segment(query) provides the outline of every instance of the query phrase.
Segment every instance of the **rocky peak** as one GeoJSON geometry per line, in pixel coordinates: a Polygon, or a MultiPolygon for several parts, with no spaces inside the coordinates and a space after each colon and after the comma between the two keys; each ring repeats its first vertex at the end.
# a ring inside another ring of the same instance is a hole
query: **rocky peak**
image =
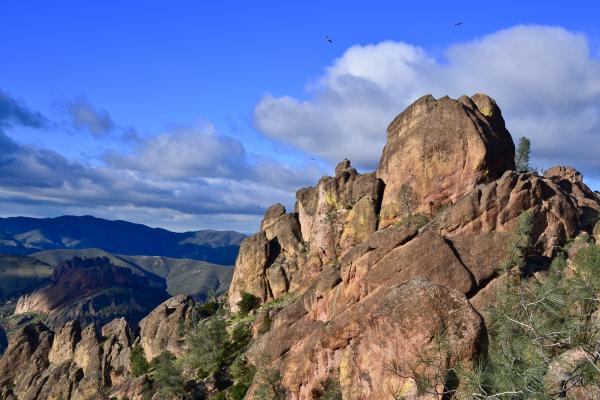
{"type": "Polygon", "coordinates": [[[456,101],[446,96],[437,100],[431,95],[424,96],[416,101],[394,119],[387,129],[387,141],[376,174],[386,184],[381,213],[381,225],[387,226],[400,216],[398,197],[401,186],[406,183],[411,186],[418,199],[420,211],[429,213],[444,205],[450,204],[479,184],[490,182],[500,177],[505,171],[514,169],[514,146],[499,109],[494,100],[484,94],[477,94],[472,97],[463,96],[456,101]]]}
{"type": "Polygon", "coordinates": [[[573,167],[565,166],[555,166],[550,168],[544,172],[544,176],[551,179],[562,180],[564,179],[572,183],[583,183],[583,175],[573,167]]]}

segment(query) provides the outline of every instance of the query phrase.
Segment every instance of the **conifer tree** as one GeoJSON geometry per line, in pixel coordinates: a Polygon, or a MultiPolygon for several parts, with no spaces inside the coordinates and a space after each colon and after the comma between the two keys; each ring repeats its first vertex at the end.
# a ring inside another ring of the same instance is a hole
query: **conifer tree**
{"type": "Polygon", "coordinates": [[[515,158],[515,162],[516,168],[518,172],[527,172],[531,170],[529,163],[531,148],[531,143],[529,139],[525,137],[521,137],[517,148],[515,158]]]}

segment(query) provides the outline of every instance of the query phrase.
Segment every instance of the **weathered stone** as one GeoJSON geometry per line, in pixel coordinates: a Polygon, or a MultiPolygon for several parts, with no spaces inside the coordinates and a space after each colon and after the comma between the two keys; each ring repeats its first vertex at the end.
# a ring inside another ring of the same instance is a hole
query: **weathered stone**
{"type": "Polygon", "coordinates": [[[500,268],[502,263],[506,258],[508,243],[510,238],[510,234],[501,232],[484,232],[452,236],[449,240],[457,255],[462,263],[472,274],[478,287],[485,285],[491,279],[495,277],[500,268]]]}
{"type": "Polygon", "coordinates": [[[50,363],[57,364],[73,360],[76,346],[81,339],[81,329],[79,321],[71,321],[61,328],[55,335],[50,353],[49,353],[48,358],[50,363]]]}
{"type": "Polygon", "coordinates": [[[430,213],[442,205],[452,203],[479,184],[493,181],[509,170],[514,169],[514,145],[504,123],[500,110],[492,99],[484,95],[478,94],[470,98],[464,96],[457,100],[444,97],[437,100],[430,95],[420,98],[394,119],[387,129],[387,141],[377,171],[377,177],[383,180],[385,184],[380,223],[384,227],[390,225],[400,214],[398,194],[403,183],[410,185],[418,200],[418,210],[430,213]]]}
{"type": "Polygon", "coordinates": [[[131,372],[131,348],[133,344],[131,330],[126,320],[122,318],[114,320],[102,328],[102,335],[103,339],[102,348],[102,374],[105,382],[110,385],[115,385],[125,380],[131,372]]]}
{"type": "Polygon", "coordinates": [[[415,359],[414,348],[423,348],[439,330],[440,325],[444,325],[453,350],[448,360],[451,365],[460,361],[466,363],[474,361],[485,347],[485,330],[482,319],[472,308],[461,293],[418,278],[402,284],[388,284],[379,292],[346,309],[326,324],[315,321],[300,321],[285,329],[273,329],[258,340],[249,352],[251,358],[261,354],[281,366],[284,384],[291,393],[291,399],[311,399],[313,391],[327,376],[339,376],[344,398],[361,399],[386,399],[391,397],[391,385],[403,385],[408,379],[390,375],[385,366],[393,362],[409,366],[415,359]]]}
{"type": "MultiPolygon", "coordinates": [[[[363,198],[367,198],[355,214],[362,214],[363,220],[359,221],[360,215],[351,217],[362,231],[372,230],[373,225],[377,226],[376,214],[377,214],[383,188],[383,183],[372,174],[359,174],[350,164],[348,160],[344,160],[336,168],[336,175],[332,177],[322,177],[316,188],[304,188],[297,192],[296,210],[299,220],[303,239],[308,243],[312,252],[322,248],[328,260],[333,260],[340,256],[347,248],[343,249],[340,243],[344,226],[351,211],[363,198]]],[[[355,245],[365,237],[364,233],[358,235],[349,233],[353,229],[349,226],[347,237],[355,245]]]]}
{"type": "Polygon", "coordinates": [[[190,296],[180,295],[169,299],[160,305],[139,323],[140,329],[140,344],[144,351],[146,358],[150,361],[167,350],[179,358],[183,353],[185,341],[183,328],[190,322],[193,315],[195,302],[190,296]]]}
{"type": "Polygon", "coordinates": [[[263,230],[268,241],[276,240],[283,251],[290,255],[294,255],[298,252],[300,243],[302,240],[300,225],[295,215],[291,214],[284,214],[271,221],[271,223],[263,230]]]}
{"type": "Polygon", "coordinates": [[[534,221],[533,231],[535,247],[538,254],[550,256],[565,243],[568,238],[574,238],[579,232],[581,228],[580,220],[581,212],[574,199],[557,184],[551,180],[530,174],[520,174],[509,170],[497,181],[478,187],[439,215],[430,226],[444,235],[451,237],[468,234],[496,232],[508,232],[515,224],[519,216],[524,212],[529,210],[533,213],[534,221]]]}
{"type": "Polygon", "coordinates": [[[365,276],[362,285],[365,290],[365,294],[371,293],[384,283],[388,282],[403,283],[415,277],[424,277],[435,283],[455,289],[465,294],[471,292],[475,287],[475,283],[471,274],[460,261],[444,239],[439,235],[431,233],[424,233],[402,246],[393,249],[369,270],[365,276]]]}
{"type": "Polygon", "coordinates": [[[377,230],[377,225],[378,221],[376,200],[368,196],[362,198],[353,206],[348,215],[342,229],[340,244],[341,248],[350,248],[365,241],[369,236],[377,230]]]}
{"type": "Polygon", "coordinates": [[[268,280],[269,289],[272,296],[276,298],[288,292],[289,284],[285,271],[279,266],[274,266],[266,269],[266,276],[268,280]]]}
{"type": "Polygon", "coordinates": [[[268,208],[262,221],[261,220],[261,225],[260,230],[263,231],[269,227],[280,217],[286,213],[285,207],[282,204],[278,203],[268,208]]]}
{"type": "Polygon", "coordinates": [[[550,168],[544,172],[544,176],[548,178],[558,178],[558,180],[565,179],[573,183],[583,183],[583,175],[573,167],[563,166],[555,166],[550,168]]]}
{"type": "Polygon", "coordinates": [[[237,303],[241,300],[243,291],[249,293],[265,301],[268,295],[265,279],[265,271],[270,255],[270,245],[263,231],[247,238],[242,242],[236,264],[228,296],[229,304],[233,312],[238,310],[237,303]]]}

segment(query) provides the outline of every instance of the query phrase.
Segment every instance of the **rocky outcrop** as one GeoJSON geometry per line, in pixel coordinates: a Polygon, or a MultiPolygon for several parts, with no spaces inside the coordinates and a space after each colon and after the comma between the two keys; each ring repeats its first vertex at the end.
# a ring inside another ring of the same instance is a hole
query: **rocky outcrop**
{"type": "Polygon", "coordinates": [[[148,278],[134,273],[129,269],[113,265],[107,257],[83,258],[75,257],[55,269],[50,284],[19,298],[15,311],[16,315],[34,312],[45,314],[45,322],[50,328],[57,329],[69,321],[75,319],[79,320],[82,325],[93,323],[103,324],[111,320],[117,315],[122,315],[131,323],[136,323],[145,315],[168,297],[164,287],[153,282],[149,282],[148,278]]]}
{"type": "Polygon", "coordinates": [[[342,311],[327,322],[298,321],[290,325],[281,325],[259,339],[250,351],[250,357],[265,356],[279,365],[284,384],[291,393],[291,399],[312,399],[322,389],[321,385],[328,378],[333,376],[339,379],[343,398],[354,399],[393,399],[394,389],[404,388],[407,396],[416,395],[415,383],[409,378],[410,368],[416,361],[415,349],[425,349],[443,326],[453,354],[444,354],[450,366],[458,362],[468,363],[475,361],[485,347],[485,328],[482,319],[460,292],[430,282],[421,278],[416,278],[404,283],[388,283],[362,301],[342,311]],[[394,372],[389,369],[391,365],[398,365],[405,369],[394,372]]]}
{"type": "Polygon", "coordinates": [[[372,174],[359,174],[350,164],[349,160],[345,160],[336,167],[335,177],[322,177],[316,187],[303,188],[296,193],[296,208],[294,213],[287,213],[282,204],[276,204],[268,209],[261,224],[261,231],[242,242],[229,292],[229,304],[235,310],[243,292],[256,296],[263,301],[276,298],[290,291],[301,291],[306,289],[322,269],[324,265],[335,263],[339,257],[354,246],[361,243],[377,230],[378,224],[377,218],[384,184],[372,174]]]}
{"type": "MultiPolygon", "coordinates": [[[[557,250],[576,237],[568,256],[587,245],[600,228],[594,227],[600,208],[600,200],[583,182],[581,174],[569,167],[550,168],[544,175],[514,172],[514,146],[495,101],[484,95],[456,99],[423,97],[394,119],[388,130],[388,142],[376,172],[359,174],[346,159],[336,166],[335,175],[321,178],[316,186],[297,191],[295,211],[289,213],[280,203],[268,208],[258,232],[242,242],[228,298],[233,312],[245,292],[265,302],[281,299],[258,310],[253,327],[254,340],[245,356],[252,362],[265,364],[260,369],[280,371],[289,399],[320,399],[326,381],[338,382],[344,399],[388,399],[399,391],[408,398],[423,399],[416,390],[414,369],[422,352],[430,352],[444,369],[459,363],[467,368],[485,354],[487,342],[485,321],[479,313],[491,302],[506,276],[499,273],[513,229],[523,211],[533,214],[533,248],[526,267],[533,272],[543,269],[557,250]],[[418,226],[403,216],[397,203],[400,186],[410,184],[416,198],[416,210],[427,216],[428,222],[418,226]],[[436,339],[443,333],[445,347],[435,349],[436,339]]],[[[7,375],[0,392],[6,399],[9,394],[19,394],[19,398],[51,398],[58,385],[69,389],[64,398],[77,399],[109,387],[112,396],[136,398],[148,381],[145,376],[135,379],[129,376],[132,343],[139,343],[150,361],[166,350],[178,357],[184,353],[184,329],[196,321],[195,302],[189,297],[181,296],[165,301],[140,322],[139,338],[135,338],[124,320],[113,321],[98,332],[93,326],[82,330],[79,323],[70,323],[55,333],[38,324],[19,332],[0,362],[7,375]],[[33,359],[34,368],[7,371],[10,361],[19,365],[33,359]]],[[[564,371],[557,369],[548,378],[551,385],[564,378],[564,371]]],[[[434,373],[432,364],[420,365],[420,373],[434,373]]],[[[251,398],[257,387],[256,381],[246,398],[251,398]]],[[[448,384],[442,372],[438,385],[448,384]]]]}
{"type": "Polygon", "coordinates": [[[169,299],[157,307],[146,317],[140,321],[140,343],[148,360],[152,360],[163,352],[168,351],[177,356],[181,356],[183,352],[185,328],[189,326],[194,315],[195,301],[189,296],[181,295],[169,299]]]}
{"type": "Polygon", "coordinates": [[[82,329],[79,321],[71,321],[54,333],[40,322],[25,326],[12,337],[8,348],[0,360],[0,399],[45,400],[86,400],[91,398],[106,399],[115,397],[120,398],[142,399],[141,395],[148,385],[148,377],[134,378],[131,374],[131,353],[135,342],[139,341],[150,360],[163,351],[170,351],[180,356],[183,343],[181,325],[189,322],[195,303],[190,297],[180,296],[163,303],[145,319],[139,338],[135,338],[125,318],[115,319],[98,330],[94,324],[82,329]]]}
{"type": "Polygon", "coordinates": [[[320,253],[321,262],[333,261],[351,247],[360,243],[367,236],[375,231],[378,225],[376,216],[379,212],[379,207],[383,190],[383,183],[372,174],[359,174],[350,164],[349,160],[345,160],[336,166],[334,177],[322,177],[316,187],[304,188],[297,192],[296,211],[300,222],[303,240],[307,243],[312,253],[320,253]]]}
{"type": "Polygon", "coordinates": [[[315,399],[329,376],[339,381],[345,399],[390,398],[389,387],[415,388],[408,372],[400,379],[391,378],[384,370],[385,363],[411,364],[415,353],[408,348],[426,348],[437,326],[455,326],[457,340],[451,346],[462,361],[473,361],[485,345],[485,324],[471,303],[481,310],[494,299],[495,289],[502,281],[499,272],[518,217],[527,210],[534,218],[532,270],[543,268],[556,251],[582,232],[592,233],[600,205],[599,199],[583,182],[581,174],[570,167],[552,168],[544,175],[514,172],[514,146],[495,101],[482,94],[456,100],[426,96],[412,104],[389,125],[387,143],[376,173],[358,174],[347,159],[337,165],[334,177],[323,177],[316,186],[298,190],[295,212],[287,215],[284,207],[278,204],[267,211],[260,232],[243,242],[228,299],[234,312],[242,292],[252,293],[265,302],[288,292],[296,301],[269,314],[272,329],[258,338],[248,354],[252,357],[267,354],[272,366],[284,375],[284,384],[293,399],[315,399]],[[400,187],[408,183],[416,199],[416,210],[430,219],[419,231],[404,220],[398,202],[400,187]]]}
{"type": "Polygon", "coordinates": [[[420,210],[426,213],[432,213],[443,205],[451,204],[479,184],[491,182],[501,176],[505,171],[514,169],[514,146],[499,109],[494,100],[484,94],[476,94],[470,98],[465,96],[455,100],[445,97],[436,100],[430,95],[420,98],[394,119],[387,129],[387,141],[376,174],[386,184],[381,213],[381,225],[386,226],[402,215],[398,202],[400,187],[404,184],[410,185],[417,196],[420,210]]]}
{"type": "MultiPolygon", "coordinates": [[[[434,220],[430,227],[449,237],[485,233],[509,231],[519,215],[528,210],[534,214],[534,227],[535,247],[540,255],[550,256],[570,238],[574,238],[584,226],[585,211],[572,190],[573,186],[582,191],[590,189],[582,183],[572,186],[570,192],[554,180],[527,173],[517,173],[509,170],[497,181],[478,187],[456,202],[456,204],[443,212],[434,220]]],[[[598,207],[597,201],[593,206],[598,207]]]]}

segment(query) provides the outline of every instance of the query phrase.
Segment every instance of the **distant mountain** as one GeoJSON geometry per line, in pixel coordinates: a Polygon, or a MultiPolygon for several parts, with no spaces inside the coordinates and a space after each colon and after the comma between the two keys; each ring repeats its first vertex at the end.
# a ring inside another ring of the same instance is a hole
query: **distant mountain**
{"type": "Polygon", "coordinates": [[[62,249],[58,250],[49,250],[31,254],[28,258],[35,260],[45,265],[56,267],[76,257],[87,258],[105,257],[114,265],[130,269],[135,274],[145,276],[152,280],[158,280],[165,283],[167,292],[172,296],[187,294],[200,298],[205,298],[210,291],[219,294],[223,293],[228,289],[233,273],[233,268],[226,266],[218,265],[199,260],[170,258],[159,256],[131,256],[112,254],[100,249],[62,249]]]}
{"type": "Polygon", "coordinates": [[[245,236],[239,232],[207,230],[179,233],[120,220],[112,221],[89,216],[62,216],[54,218],[39,218],[18,217],[0,218],[0,253],[15,255],[28,255],[44,250],[97,248],[114,254],[156,256],[195,259],[223,265],[234,265],[240,245],[245,236]]]}
{"type": "Polygon", "coordinates": [[[48,326],[59,327],[72,320],[78,320],[83,326],[94,322],[102,325],[115,318],[122,317],[134,325],[152,309],[169,297],[164,282],[148,274],[144,275],[136,273],[130,269],[114,265],[107,257],[83,258],[76,257],[55,268],[49,284],[20,297],[16,305],[15,316],[26,314],[44,315],[44,321],[48,326]]]}
{"type": "Polygon", "coordinates": [[[158,256],[132,256],[112,254],[100,249],[59,249],[43,251],[26,256],[0,255],[0,355],[5,348],[8,336],[21,327],[36,321],[43,321],[47,326],[58,327],[70,320],[76,319],[84,325],[93,322],[101,325],[117,317],[124,317],[130,323],[134,325],[155,306],[170,296],[191,295],[198,299],[205,299],[210,293],[221,294],[227,291],[233,274],[233,267],[214,264],[199,260],[173,258],[158,256]]]}
{"type": "Polygon", "coordinates": [[[20,256],[0,255],[0,303],[5,300],[12,299],[36,289],[41,286],[49,282],[53,271],[53,267],[43,262],[33,258],[20,256]]]}

